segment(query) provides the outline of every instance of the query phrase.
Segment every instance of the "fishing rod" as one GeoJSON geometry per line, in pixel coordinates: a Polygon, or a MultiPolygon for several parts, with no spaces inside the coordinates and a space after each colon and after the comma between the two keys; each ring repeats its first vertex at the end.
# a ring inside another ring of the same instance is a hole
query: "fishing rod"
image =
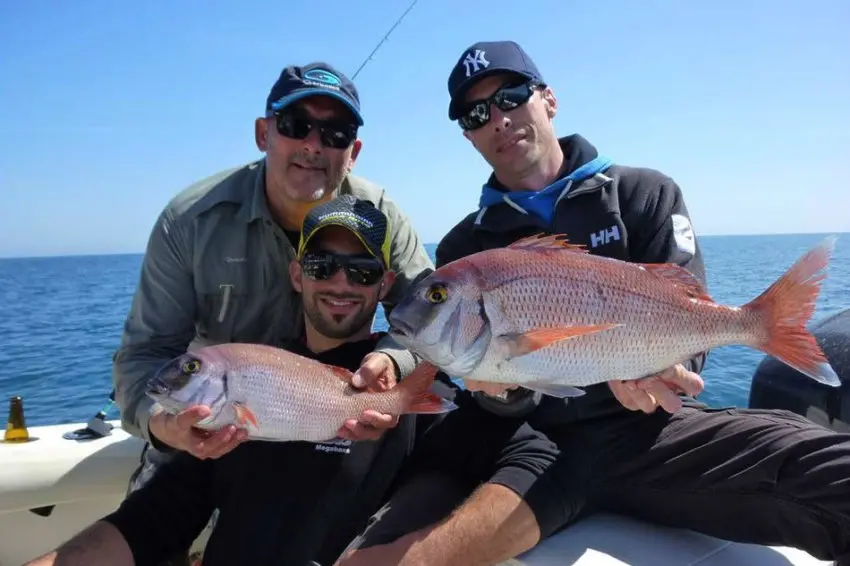
{"type": "MultiPolygon", "coordinates": [[[[64,437],[69,440],[73,439],[76,440],[89,438],[106,436],[110,434],[113,426],[105,421],[106,413],[114,404],[115,390],[113,389],[105,406],[87,422],[87,427],[66,433],[64,437]]],[[[374,55],[387,40],[391,34],[413,8],[419,0],[413,0],[407,8],[389,29],[371,52],[361,64],[352,76],[351,80],[353,81],[363,68],[372,60],[374,55]]]]}
{"type": "Polygon", "coordinates": [[[408,7],[391,27],[384,36],[351,77],[352,82],[360,72],[373,57],[383,43],[385,43],[394,29],[399,25],[404,18],[412,9],[419,0],[413,0],[408,7]]]}

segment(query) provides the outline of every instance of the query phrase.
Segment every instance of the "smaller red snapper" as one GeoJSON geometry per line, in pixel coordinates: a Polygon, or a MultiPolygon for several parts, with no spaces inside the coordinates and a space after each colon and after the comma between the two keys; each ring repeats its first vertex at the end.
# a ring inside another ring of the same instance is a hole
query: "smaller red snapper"
{"type": "Polygon", "coordinates": [[[248,430],[248,438],[279,441],[325,441],[336,437],[336,433],[346,420],[359,418],[365,410],[374,410],[385,414],[442,413],[457,408],[453,403],[429,391],[438,369],[425,361],[395,387],[385,392],[357,390],[351,386],[352,373],[346,369],[325,364],[282,349],[257,344],[229,343],[205,347],[180,355],[164,365],[148,384],[147,394],[171,413],[177,413],[193,405],[208,405],[212,414],[197,424],[200,429],[216,430],[230,423],[248,430]]]}
{"type": "Polygon", "coordinates": [[[559,236],[531,237],[502,248],[475,253],[440,267],[414,286],[389,315],[390,334],[399,342],[452,376],[478,381],[516,385],[558,397],[583,395],[583,387],[614,380],[632,380],[658,373],[697,354],[723,345],[745,345],[772,355],[824,385],[840,386],[841,382],[807,328],[835,241],[831,237],[804,255],[759,297],[741,307],[716,304],[693,274],[674,264],[637,264],[591,254],[559,236]]]}

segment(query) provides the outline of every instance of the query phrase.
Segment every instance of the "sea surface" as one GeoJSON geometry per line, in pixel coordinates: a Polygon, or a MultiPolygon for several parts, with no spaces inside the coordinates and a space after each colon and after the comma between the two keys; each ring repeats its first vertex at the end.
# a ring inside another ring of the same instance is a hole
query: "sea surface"
{"type": "MultiPolygon", "coordinates": [[[[85,421],[106,405],[111,388],[111,357],[118,341],[137,281],[142,255],[83,256],[0,260],[0,418],[5,419],[7,398],[14,395],[23,396],[28,426],[85,421]]],[[[764,236],[716,236],[701,238],[709,282],[709,291],[717,302],[739,305],[755,297],[777,278],[803,253],[823,239],[823,234],[764,236]]],[[[714,406],[747,406],[751,375],[764,354],[746,348],[730,346],[713,350],[703,374],[706,384],[702,400],[714,406]]],[[[817,321],[850,307],[850,233],[839,236],[834,257],[813,320],[817,321]]],[[[374,323],[377,329],[386,329],[386,322],[380,314],[374,323]]],[[[114,406],[108,412],[110,418],[118,416],[114,406]]],[[[433,258],[434,244],[427,249],[433,258]]]]}

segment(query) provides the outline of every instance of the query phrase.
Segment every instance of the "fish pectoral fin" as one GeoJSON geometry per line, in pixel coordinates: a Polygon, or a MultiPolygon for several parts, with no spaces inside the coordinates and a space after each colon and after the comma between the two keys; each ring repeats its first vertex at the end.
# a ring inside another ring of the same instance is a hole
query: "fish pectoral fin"
{"type": "Polygon", "coordinates": [[[684,291],[689,297],[710,302],[714,302],[713,298],[709,295],[701,282],[687,269],[676,264],[665,263],[661,264],[645,264],[637,264],[647,271],[672,283],[677,287],[684,291]]]}
{"type": "Polygon", "coordinates": [[[523,333],[514,333],[501,335],[497,338],[507,349],[508,359],[515,358],[538,350],[555,343],[577,337],[607,330],[620,326],[617,322],[596,325],[531,329],[523,333]]]}
{"type": "Polygon", "coordinates": [[[342,381],[350,386],[350,388],[346,390],[347,394],[353,394],[363,392],[363,391],[371,393],[379,393],[382,391],[368,385],[365,389],[357,389],[352,384],[353,373],[347,369],[337,366],[326,364],[327,367],[342,381]]]}
{"type": "Polygon", "coordinates": [[[585,395],[585,391],[574,386],[543,382],[527,382],[520,385],[527,389],[557,398],[578,397],[585,395]]]}
{"type": "Polygon", "coordinates": [[[256,416],[246,405],[240,402],[235,401],[231,403],[236,414],[238,420],[240,424],[244,425],[250,422],[254,426],[255,430],[259,428],[256,416]]]}

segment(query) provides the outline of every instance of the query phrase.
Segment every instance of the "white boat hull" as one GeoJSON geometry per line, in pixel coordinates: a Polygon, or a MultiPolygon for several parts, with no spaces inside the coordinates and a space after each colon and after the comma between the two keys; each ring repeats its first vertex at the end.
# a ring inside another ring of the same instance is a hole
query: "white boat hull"
{"type": "MultiPolygon", "coordinates": [[[[119,423],[112,421],[116,427],[108,437],[82,441],[67,440],[62,437],[64,433],[85,427],[81,424],[32,427],[29,432],[36,440],[23,444],[0,444],[0,566],[20,566],[27,561],[54,548],[100,517],[114,510],[125,496],[128,479],[139,463],[142,441],[119,428],[119,423]],[[49,514],[42,516],[30,510],[51,507],[49,514]]],[[[505,562],[504,566],[679,566],[698,564],[702,566],[828,566],[829,562],[817,560],[798,550],[731,543],[688,531],[660,527],[617,516],[599,515],[585,520],[556,535],[520,557],[505,562]]],[[[194,544],[196,549],[202,547],[209,533],[205,530],[194,544]]]]}

